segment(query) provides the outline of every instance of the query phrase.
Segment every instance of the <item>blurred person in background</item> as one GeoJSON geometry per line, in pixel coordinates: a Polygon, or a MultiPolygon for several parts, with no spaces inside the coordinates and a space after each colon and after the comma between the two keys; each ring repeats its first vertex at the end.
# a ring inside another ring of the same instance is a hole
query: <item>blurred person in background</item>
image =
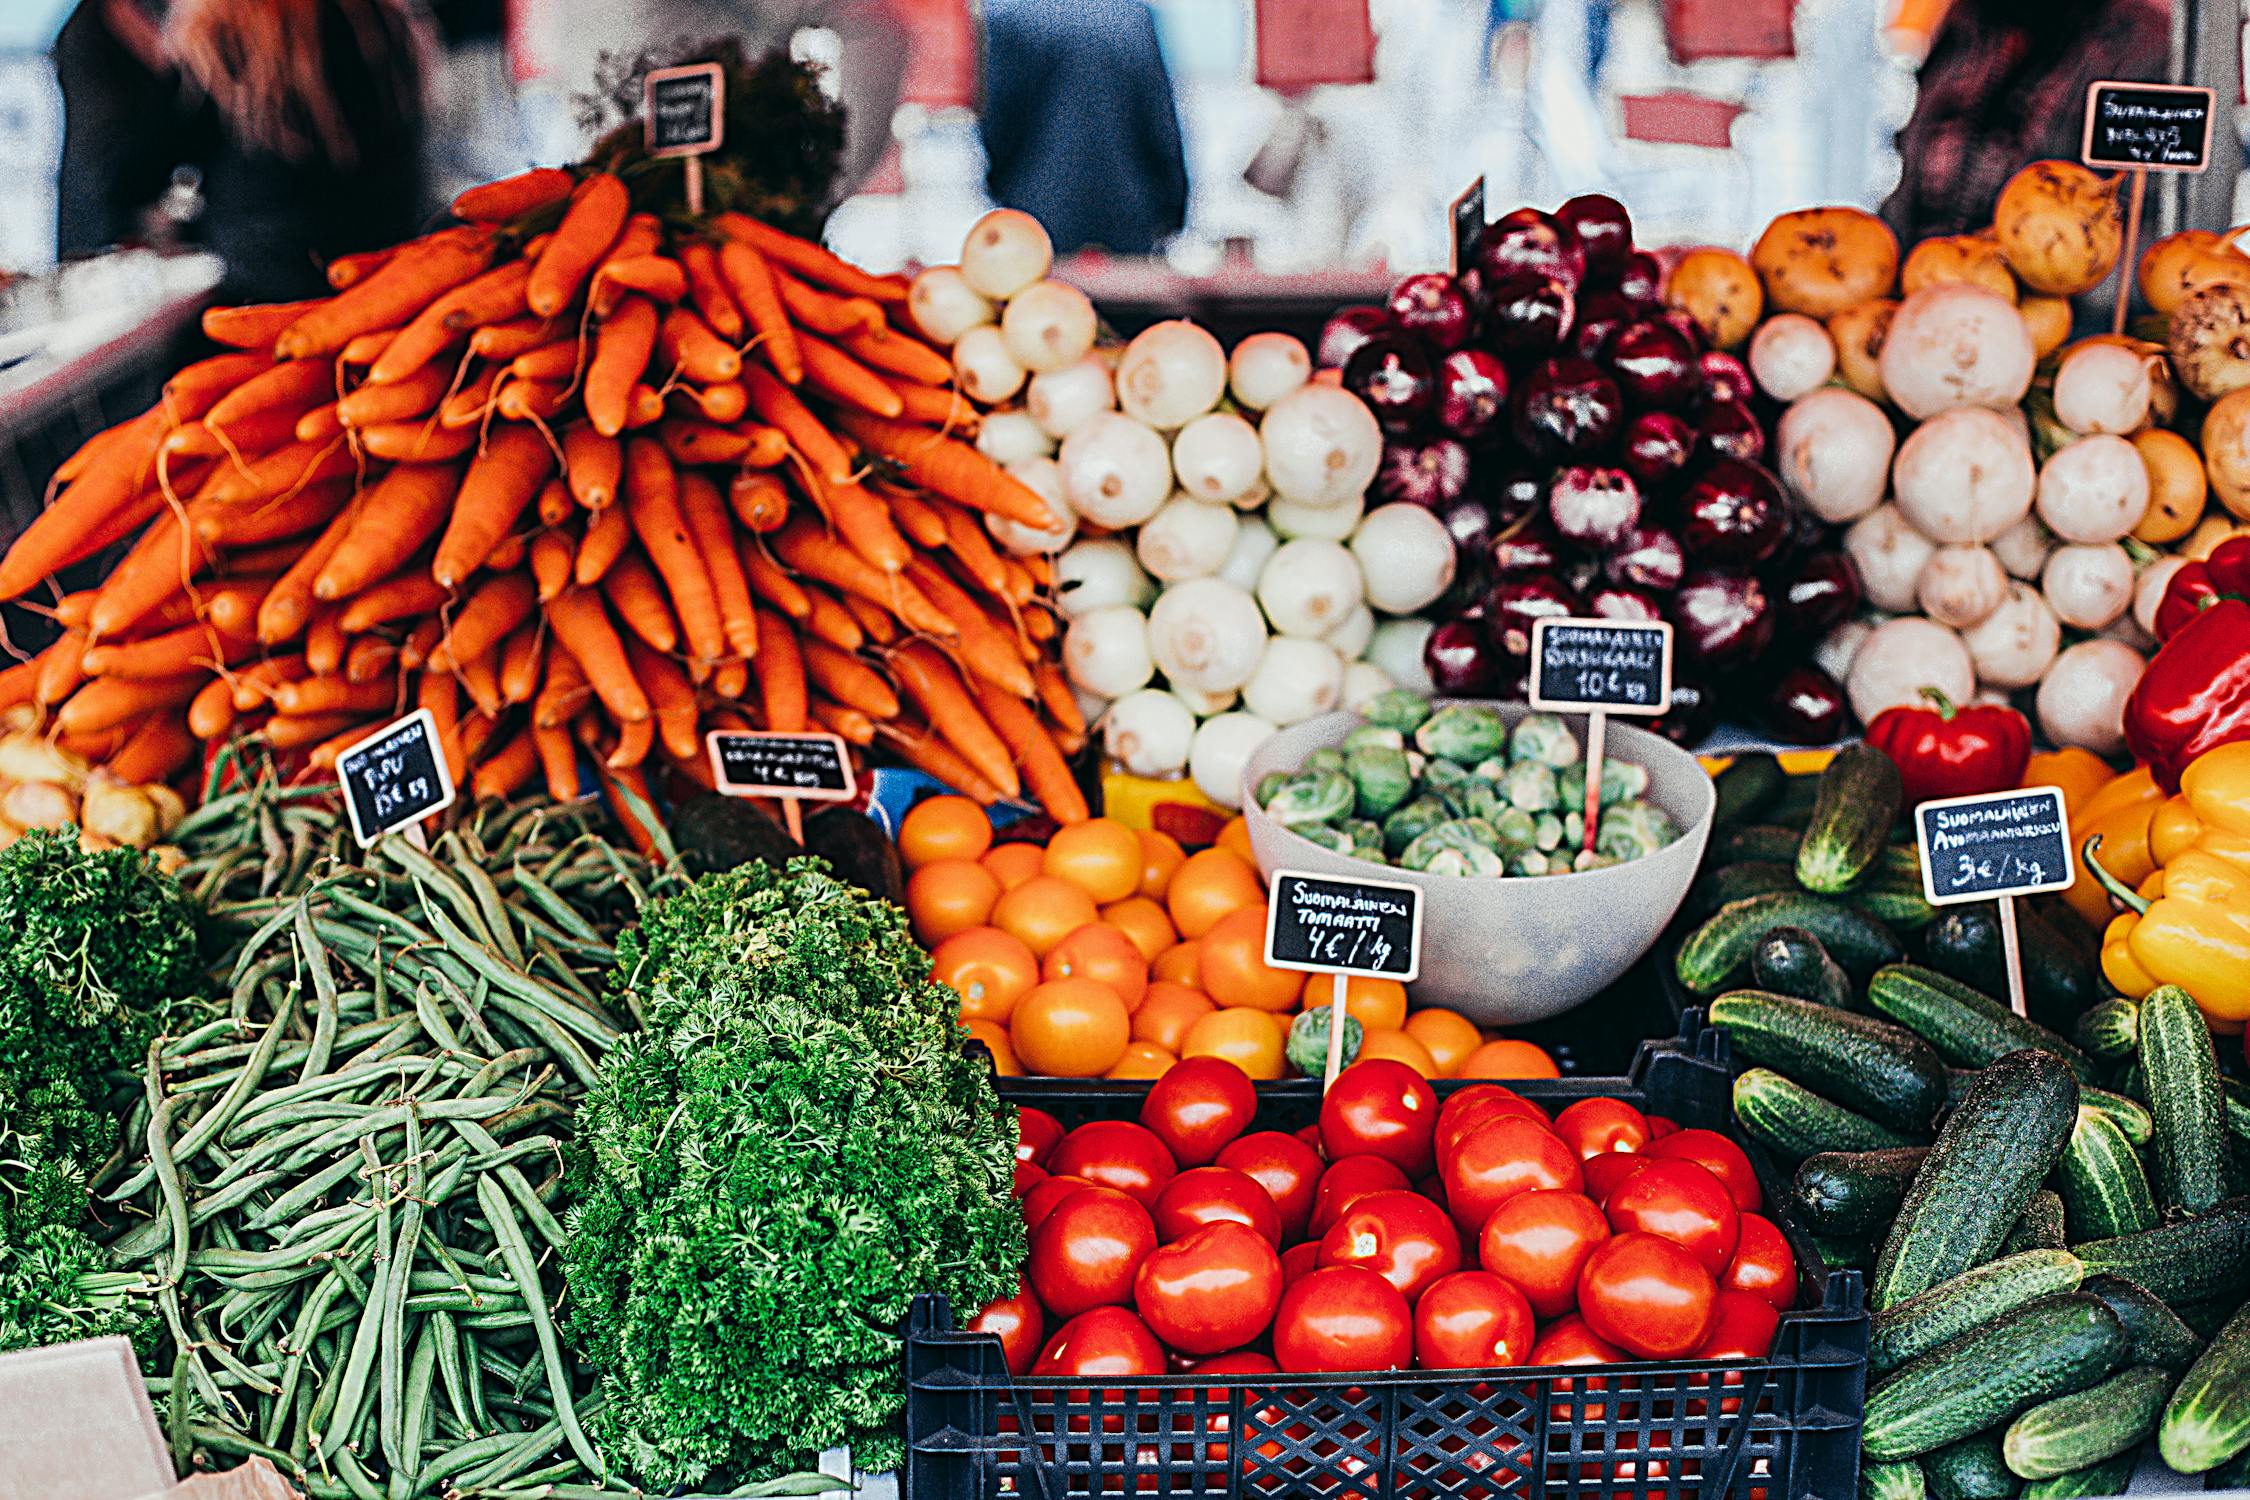
{"type": "Polygon", "coordinates": [[[199,173],[202,205],[190,236],[225,262],[224,300],[279,301],[319,295],[326,287],[322,266],[331,257],[412,238],[422,218],[423,85],[429,65],[430,22],[417,0],[85,0],[58,38],[54,53],[65,118],[58,239],[62,256],[90,253],[137,236],[142,215],[181,166],[199,173]]]}
{"type": "Polygon", "coordinates": [[[1033,214],[1046,226],[1058,255],[1096,246],[1120,254],[1149,254],[1185,224],[1189,185],[1174,94],[1150,7],[1142,0],[985,0],[986,63],[985,102],[980,127],[988,162],[986,186],[994,203],[1033,214]]]}

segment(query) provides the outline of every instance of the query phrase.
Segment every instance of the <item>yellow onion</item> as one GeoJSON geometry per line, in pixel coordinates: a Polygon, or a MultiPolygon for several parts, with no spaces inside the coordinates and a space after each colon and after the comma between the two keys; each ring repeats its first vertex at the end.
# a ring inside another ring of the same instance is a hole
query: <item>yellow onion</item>
{"type": "Polygon", "coordinates": [[[1836,346],[1838,373],[1848,387],[1878,404],[1888,399],[1879,373],[1880,350],[1899,302],[1886,298],[1872,298],[1841,310],[1827,318],[1827,328],[1836,346]]]}
{"type": "Polygon", "coordinates": [[[1976,284],[2014,303],[2018,300],[2017,282],[1996,240],[1982,234],[1933,237],[1916,245],[1908,255],[1900,273],[1901,290],[1906,297],[1927,286],[1954,283],[1976,284]]]}
{"type": "Polygon", "coordinates": [[[1848,207],[1827,207],[1784,213],[1768,224],[1749,257],[1765,288],[1766,300],[1773,310],[1799,312],[1823,319],[1892,290],[1899,262],[1897,239],[1883,222],[1865,211],[1848,207]]]}
{"type": "Polygon", "coordinates": [[[2203,286],[2190,293],[2171,317],[2168,346],[2172,364],[2188,390],[2203,400],[2212,401],[2250,385],[2250,284],[2221,283],[2203,286]]]}
{"type": "Polygon", "coordinates": [[[1994,228],[2001,248],[2017,277],[2035,291],[2062,296],[2080,295],[2099,284],[2113,270],[2121,252],[2122,228],[2115,180],[2106,180],[2081,165],[2065,161],[2040,161],[2019,170],[2002,191],[1995,209],[1994,228]]]}
{"type": "Polygon", "coordinates": [[[1728,349],[1740,345],[1757,326],[1764,300],[1758,274],[1746,259],[1732,251],[1711,247],[1701,247],[1688,251],[1673,268],[1665,284],[1665,302],[1671,307],[1685,312],[1696,321],[1715,348],[1728,349]]]}

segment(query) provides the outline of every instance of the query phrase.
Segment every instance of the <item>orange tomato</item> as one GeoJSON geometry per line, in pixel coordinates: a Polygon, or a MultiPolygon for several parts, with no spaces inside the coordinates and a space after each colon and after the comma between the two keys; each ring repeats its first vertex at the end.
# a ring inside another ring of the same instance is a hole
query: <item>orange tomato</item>
{"type": "Polygon", "coordinates": [[[1073,930],[1099,919],[1094,902],[1080,887],[1055,877],[1035,876],[999,895],[990,912],[991,924],[1017,936],[1042,957],[1073,930]]]}
{"type": "Polygon", "coordinates": [[[916,937],[927,947],[934,947],[955,934],[986,923],[1002,893],[995,876],[975,862],[963,859],[941,859],[923,866],[911,875],[906,885],[906,904],[916,937]]]}
{"type": "Polygon", "coordinates": [[[1148,1042],[1177,1054],[1189,1029],[1197,1020],[1216,1011],[1217,1007],[1201,992],[1189,986],[1158,978],[1150,983],[1139,1006],[1132,1014],[1132,1034],[1135,1039],[1148,1042]]]}
{"type": "Polygon", "coordinates": [[[1136,896],[1101,907],[1101,919],[1123,930],[1140,950],[1145,960],[1152,962],[1163,952],[1177,942],[1177,935],[1165,910],[1159,902],[1146,896],[1136,896]]]}
{"type": "Polygon", "coordinates": [[[1255,865],[1255,857],[1246,820],[1242,815],[1236,815],[1223,826],[1214,843],[1213,847],[1227,850],[1236,854],[1247,863],[1255,865]]]}
{"type": "Polygon", "coordinates": [[[1009,1026],[1017,1058],[1028,1072],[1055,1076],[1096,1077],[1119,1062],[1130,1039],[1130,1019],[1125,1006],[1112,989],[1091,979],[1075,978],[1044,982],[1019,1000],[1009,1026]]]}
{"type": "Polygon", "coordinates": [[[1199,986],[1198,967],[1201,945],[1199,941],[1188,941],[1175,944],[1157,956],[1151,965],[1152,979],[1169,981],[1193,988],[1199,986]]]}
{"type": "Polygon", "coordinates": [[[1438,1076],[1453,1076],[1464,1059],[1482,1045],[1483,1039],[1475,1025],[1457,1012],[1440,1008],[1432,1008],[1416,1012],[1406,1018],[1403,1031],[1424,1046],[1438,1070],[1438,1076]]]}
{"type": "Polygon", "coordinates": [[[1173,875],[1186,858],[1183,848],[1174,837],[1154,829],[1137,829],[1136,835],[1141,847],[1142,863],[1138,891],[1140,896],[1158,900],[1162,899],[1173,875]]]}
{"type": "Polygon", "coordinates": [[[1441,1076],[1429,1052],[1420,1042],[1403,1030],[1386,1028],[1371,1028],[1363,1031],[1362,1044],[1355,1061],[1383,1058],[1405,1063],[1426,1079],[1441,1076]]]}
{"type": "Polygon", "coordinates": [[[1098,920],[1070,932],[1044,956],[1041,967],[1042,979],[1086,978],[1109,985],[1124,1002],[1129,1013],[1141,1005],[1148,982],[1148,965],[1132,938],[1121,929],[1098,920]]]}
{"type": "Polygon", "coordinates": [[[963,1020],[978,1019],[1006,1023],[1017,1001],[1040,981],[1039,961],[1019,938],[997,928],[981,925],[955,934],[941,942],[933,953],[933,978],[955,990],[961,1001],[960,1013],[963,1020]]]}
{"type": "Polygon", "coordinates": [[[1237,1064],[1254,1080],[1273,1080],[1282,1077],[1284,1060],[1282,1039],[1268,1013],[1246,1008],[1236,1007],[1218,1010],[1197,1020],[1189,1029],[1179,1050],[1182,1057],[1219,1056],[1237,1064]]]}
{"type": "Polygon", "coordinates": [[[1166,892],[1169,914],[1183,938],[1200,938],[1228,914],[1246,906],[1263,903],[1264,893],[1254,863],[1228,849],[1215,847],[1189,856],[1174,874],[1166,892]]]}
{"type": "Polygon", "coordinates": [[[1070,880],[1102,904],[1123,900],[1139,891],[1143,861],[1141,842],[1132,828],[1109,818],[1095,818],[1057,830],[1046,847],[1042,868],[1045,875],[1070,880]]]}
{"type": "Polygon", "coordinates": [[[1024,882],[1040,874],[1043,861],[1043,852],[1038,845],[1022,842],[1012,842],[994,846],[981,857],[980,863],[996,877],[1003,891],[1011,891],[1024,882]]]}
{"type": "Polygon", "coordinates": [[[1549,1078],[1559,1077],[1559,1069],[1544,1050],[1531,1043],[1513,1039],[1500,1039],[1483,1043],[1462,1060],[1454,1076],[1462,1078],[1493,1079],[1549,1078]]]}
{"type": "MultiPolygon", "coordinates": [[[[1407,1018],[1407,997],[1404,985],[1396,980],[1353,975],[1346,979],[1346,1012],[1368,1030],[1396,1030],[1402,1028],[1407,1018]]],[[[1332,1003],[1335,975],[1313,973],[1302,975],[1301,1008],[1307,1011],[1326,1008],[1332,1003]]]]}
{"type": "Polygon", "coordinates": [[[967,797],[938,794],[915,804],[901,821],[896,841],[903,861],[910,870],[939,859],[978,860],[991,846],[993,829],[984,808],[967,797]]]}
{"type": "Polygon", "coordinates": [[[1021,1076],[1023,1070],[1012,1048],[1008,1029],[994,1022],[979,1018],[970,1018],[961,1022],[972,1038],[983,1043],[992,1054],[995,1070],[1000,1076],[1021,1076]]]}
{"type": "Polygon", "coordinates": [[[1220,1004],[1274,1012],[1292,1009],[1304,984],[1299,972],[1270,967],[1263,961],[1267,908],[1263,902],[1237,909],[1219,920],[1202,938],[1198,966],[1198,983],[1220,1004]]]}
{"type": "Polygon", "coordinates": [[[1150,1042],[1136,1040],[1129,1042],[1120,1060],[1102,1076],[1109,1079],[1130,1080],[1151,1080],[1161,1077],[1178,1059],[1173,1053],[1150,1042]]]}

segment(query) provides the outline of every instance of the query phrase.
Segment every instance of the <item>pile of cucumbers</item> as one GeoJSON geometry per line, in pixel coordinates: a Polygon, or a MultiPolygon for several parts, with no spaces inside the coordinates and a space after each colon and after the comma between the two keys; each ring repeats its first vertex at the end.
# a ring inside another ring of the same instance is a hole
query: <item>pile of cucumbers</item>
{"type": "MultiPolygon", "coordinates": [[[[2169,1466],[2221,1488],[2250,1487],[2250,1092],[2220,1074],[2213,1037],[2190,995],[2170,986],[2137,1003],[2105,993],[2090,957],[2079,979],[2089,1002],[2075,1009],[2051,987],[2041,1019],[2025,1018],[1966,977],[1960,947],[1928,943],[1938,920],[1906,900],[1912,850],[1895,847],[1896,780],[1854,748],[1807,795],[1783,785],[1721,786],[1722,806],[1779,851],[1781,831],[1797,835],[1789,889],[1718,892],[1727,896],[1679,946],[1676,972],[1732,1038],[1736,1116],[1746,1134],[1795,1166],[1794,1206],[1829,1265],[1865,1269],[1872,1316],[1861,1491],[1872,1500],[1979,1500],[2120,1494],[2149,1438],[2169,1466]]],[[[2069,936],[2055,931],[2054,964],[2064,965],[2069,936]]],[[[1751,781],[1779,779],[1751,763],[1751,781]]]]}

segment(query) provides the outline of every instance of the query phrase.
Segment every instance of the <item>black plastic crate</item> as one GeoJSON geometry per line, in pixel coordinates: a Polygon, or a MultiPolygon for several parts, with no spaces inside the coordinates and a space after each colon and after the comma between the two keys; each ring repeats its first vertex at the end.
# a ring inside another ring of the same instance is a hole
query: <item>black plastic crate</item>
{"type": "MultiPolygon", "coordinates": [[[[1866,1370],[1867,1319],[1860,1273],[1828,1270],[1786,1211],[1786,1182],[1769,1156],[1751,1147],[1768,1205],[1799,1259],[1800,1307],[1782,1315],[1771,1359],[1759,1364],[1656,1362],[1478,1372],[1407,1371],[1340,1377],[1134,1377],[1131,1389],[1087,1390],[1082,1379],[1010,1377],[997,1338],[958,1331],[942,1298],[918,1297],[909,1316],[906,1493],[910,1500],[982,1500],[1107,1495],[1308,1496],[1326,1500],[1437,1500],[1442,1497],[1559,1495],[1848,1500],[1855,1495],[1866,1370]]],[[[1614,1096],[1685,1125],[1733,1131],[1726,1038],[1690,1010],[1675,1041],[1643,1044],[1627,1078],[1536,1080],[1508,1085],[1552,1112],[1581,1097],[1614,1096]]],[[[1003,1079],[1003,1095],[1074,1123],[1134,1114],[1147,1084],[1003,1079]]],[[[1259,1128],[1293,1128],[1316,1115],[1320,1086],[1308,1080],[1260,1087],[1259,1128]]],[[[1441,1097],[1468,1083],[1437,1082],[1441,1097]]]]}

